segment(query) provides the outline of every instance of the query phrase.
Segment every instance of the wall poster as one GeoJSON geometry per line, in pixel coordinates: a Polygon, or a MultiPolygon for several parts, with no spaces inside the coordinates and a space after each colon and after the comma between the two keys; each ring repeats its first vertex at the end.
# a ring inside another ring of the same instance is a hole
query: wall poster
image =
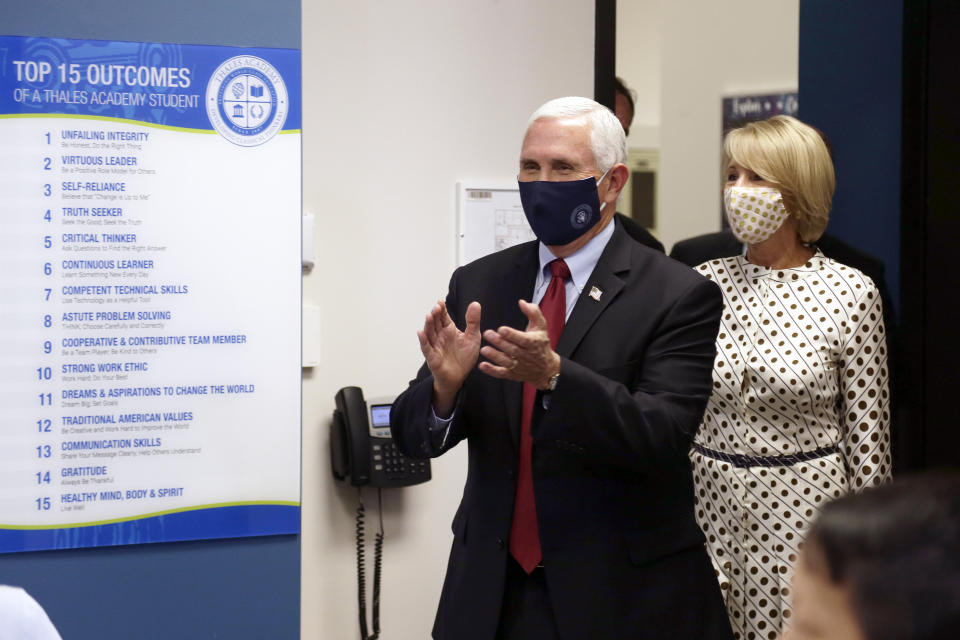
{"type": "Polygon", "coordinates": [[[488,181],[459,181],[457,185],[458,215],[458,265],[462,266],[489,254],[536,239],[523,211],[517,184],[505,182],[492,184],[488,181]]]}
{"type": "Polygon", "coordinates": [[[300,498],[300,52],[295,50],[56,39],[4,36],[0,38],[0,432],[0,552],[10,552],[299,532],[300,498]]]}

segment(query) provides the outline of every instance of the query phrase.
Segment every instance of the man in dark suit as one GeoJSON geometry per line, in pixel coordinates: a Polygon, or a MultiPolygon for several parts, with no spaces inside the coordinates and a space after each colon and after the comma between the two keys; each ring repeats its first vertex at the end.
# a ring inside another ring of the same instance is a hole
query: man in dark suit
{"type": "Polygon", "coordinates": [[[393,405],[390,428],[399,448],[413,457],[437,456],[467,439],[470,463],[462,500],[452,525],[454,540],[432,635],[439,640],[550,639],[728,639],[731,634],[723,601],[693,513],[693,491],[687,453],[708,397],[722,302],[716,286],[678,263],[633,241],[613,219],[615,202],[627,178],[624,132],[610,110],[586,98],[564,98],[545,103],[531,118],[521,149],[519,183],[524,211],[539,240],[507,249],[455,270],[447,297],[431,309],[418,336],[426,361],[415,380],[393,405]]]}

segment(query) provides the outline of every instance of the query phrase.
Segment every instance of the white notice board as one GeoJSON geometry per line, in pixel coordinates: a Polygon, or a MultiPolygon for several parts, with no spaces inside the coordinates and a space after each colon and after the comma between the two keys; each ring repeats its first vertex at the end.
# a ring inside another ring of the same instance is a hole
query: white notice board
{"type": "Polygon", "coordinates": [[[294,50],[0,36],[0,354],[0,553],[224,537],[298,533],[300,510],[300,51],[294,50]]]}
{"type": "Polygon", "coordinates": [[[497,183],[477,181],[462,181],[457,184],[459,221],[458,228],[458,262],[461,266],[486,255],[527,241],[534,240],[535,236],[524,215],[517,185],[505,182],[497,183]]]}

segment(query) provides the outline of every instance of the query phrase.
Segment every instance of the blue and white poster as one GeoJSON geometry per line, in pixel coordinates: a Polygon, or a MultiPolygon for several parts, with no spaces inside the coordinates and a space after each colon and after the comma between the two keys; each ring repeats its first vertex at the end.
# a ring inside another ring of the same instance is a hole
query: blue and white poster
{"type": "Polygon", "coordinates": [[[0,530],[0,552],[9,552],[298,532],[300,495],[300,52],[295,50],[13,37],[0,37],[0,530]]]}

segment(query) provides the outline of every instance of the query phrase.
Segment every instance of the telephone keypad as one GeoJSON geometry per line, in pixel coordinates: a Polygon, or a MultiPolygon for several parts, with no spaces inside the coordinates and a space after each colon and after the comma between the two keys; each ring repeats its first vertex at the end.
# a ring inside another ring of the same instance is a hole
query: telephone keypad
{"type": "Polygon", "coordinates": [[[401,453],[393,442],[389,442],[383,446],[384,469],[387,475],[393,477],[412,475],[418,475],[427,473],[429,469],[429,461],[412,459],[401,453]]]}

